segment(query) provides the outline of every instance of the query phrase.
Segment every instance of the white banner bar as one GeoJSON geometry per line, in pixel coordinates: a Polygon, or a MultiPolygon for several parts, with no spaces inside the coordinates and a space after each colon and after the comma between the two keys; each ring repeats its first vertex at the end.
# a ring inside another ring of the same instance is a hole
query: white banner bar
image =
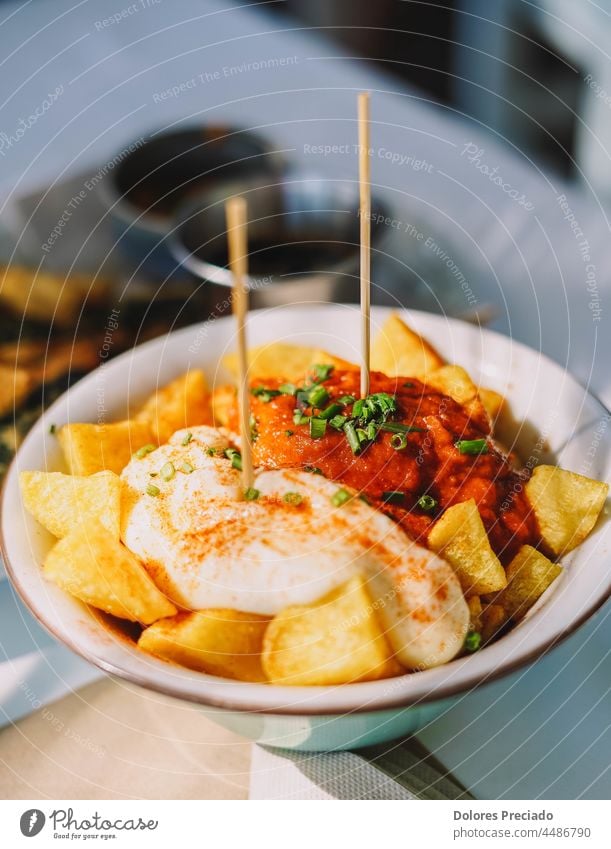
{"type": "Polygon", "coordinates": [[[232,801],[78,801],[71,802],[0,801],[0,831],[3,845],[11,848],[25,846],[34,848],[75,844],[173,849],[214,846],[229,849],[263,843],[270,849],[310,849],[314,846],[346,846],[352,849],[370,849],[384,841],[393,846],[414,846],[419,839],[427,847],[523,847],[566,846],[596,849],[609,846],[607,803],[602,801],[506,802],[372,802],[364,807],[361,800],[331,804],[327,801],[250,802],[232,801]]]}

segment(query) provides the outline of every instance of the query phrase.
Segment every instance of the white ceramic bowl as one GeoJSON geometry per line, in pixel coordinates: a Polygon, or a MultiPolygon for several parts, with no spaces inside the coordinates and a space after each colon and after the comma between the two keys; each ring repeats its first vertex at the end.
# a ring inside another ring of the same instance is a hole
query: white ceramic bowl
{"type": "MultiPolygon", "coordinates": [[[[371,744],[412,732],[430,720],[461,693],[533,660],[589,618],[611,593],[611,523],[603,519],[586,542],[564,560],[565,571],[516,628],[486,649],[441,667],[386,680],[333,687],[284,687],[231,681],[181,669],[149,657],[104,627],[87,608],[42,578],[40,565],[53,540],[24,510],[19,493],[18,472],[25,469],[62,469],[59,445],[48,429],[52,423],[121,419],[150,392],[190,367],[203,367],[211,382],[226,381],[219,360],[233,345],[234,324],[229,318],[183,329],[140,346],[116,358],[75,385],[50,408],[27,436],[7,476],[2,506],[3,555],[10,578],[34,616],[60,640],[103,670],[146,687],[199,704],[215,720],[265,744],[307,750],[325,750],[371,744]]],[[[608,433],[609,415],[603,406],[556,363],[508,338],[449,318],[410,312],[408,318],[449,360],[465,366],[476,379],[508,396],[516,421],[526,422],[520,433],[521,452],[539,461],[550,448],[561,466],[603,480],[611,480],[611,454],[608,433]]],[[[322,347],[348,359],[357,359],[359,333],[358,310],[352,305],[285,307],[251,313],[249,320],[249,345],[278,339],[322,347]]],[[[384,322],[388,309],[373,310],[374,330],[384,322]]]]}

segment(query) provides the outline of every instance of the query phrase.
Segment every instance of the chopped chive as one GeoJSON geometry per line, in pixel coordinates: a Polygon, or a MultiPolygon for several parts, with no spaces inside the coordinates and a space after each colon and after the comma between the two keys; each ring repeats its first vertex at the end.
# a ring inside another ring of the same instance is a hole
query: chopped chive
{"type": "Polygon", "coordinates": [[[146,444],[140,448],[135,452],[133,456],[138,459],[142,459],[143,458],[150,453],[155,450],[155,446],[152,444],[146,444]]]}
{"type": "Polygon", "coordinates": [[[166,462],[159,472],[161,478],[165,481],[170,481],[174,477],[175,473],[175,468],[172,462],[166,462]]]}
{"type": "Polygon", "coordinates": [[[362,428],[356,428],[356,433],[359,440],[359,443],[363,443],[367,441],[368,441],[367,431],[362,428]]]}
{"type": "Polygon", "coordinates": [[[182,446],[185,446],[189,444],[192,440],[193,436],[191,432],[188,432],[183,439],[181,443],[182,446]]]}
{"type": "Polygon", "coordinates": [[[260,495],[260,491],[253,487],[247,487],[244,492],[244,499],[248,501],[254,501],[258,499],[260,495]]]}
{"type": "Polygon", "coordinates": [[[485,438],[480,439],[470,440],[460,440],[455,443],[455,446],[461,454],[471,455],[488,454],[488,445],[485,438]]]}
{"type": "Polygon", "coordinates": [[[325,435],[326,431],[327,423],[325,419],[316,417],[310,417],[310,437],[313,439],[320,439],[325,435]]]}
{"type": "Polygon", "coordinates": [[[213,456],[216,455],[217,451],[216,449],[212,447],[208,447],[207,449],[206,447],[206,452],[209,456],[213,456]]]}
{"type": "Polygon", "coordinates": [[[155,497],[159,496],[160,492],[160,489],[156,486],[152,484],[148,484],[146,488],[146,493],[150,496],[155,497]]]}
{"type": "Polygon", "coordinates": [[[290,437],[295,434],[293,430],[288,429],[284,431],[285,435],[285,436],[290,437]]]}
{"type": "Polygon", "coordinates": [[[364,399],[359,399],[355,401],[352,412],[354,417],[359,418],[362,416],[364,408],[364,399]]]}
{"type": "Polygon", "coordinates": [[[309,423],[309,417],[305,415],[299,410],[294,410],[293,420],[294,424],[299,425],[303,425],[309,423]]]}
{"type": "Polygon", "coordinates": [[[261,386],[255,387],[250,391],[254,396],[259,398],[263,403],[268,403],[275,397],[281,394],[280,390],[276,390],[268,388],[261,386]]]}
{"type": "Polygon", "coordinates": [[[338,507],[342,506],[352,499],[353,497],[352,493],[348,490],[344,488],[339,488],[334,494],[331,498],[331,502],[333,506],[338,507]]]}
{"type": "Polygon", "coordinates": [[[394,433],[391,437],[390,442],[391,446],[395,451],[399,451],[405,449],[408,443],[407,441],[407,437],[405,433],[394,433]]]}
{"type": "Polygon", "coordinates": [[[348,417],[341,415],[337,415],[329,420],[329,425],[337,430],[342,430],[344,426],[348,420],[348,417]]]}
{"type": "Polygon", "coordinates": [[[53,422],[49,427],[49,434],[54,435],[56,432],[56,426],[53,422]]]}
{"type": "Polygon", "coordinates": [[[188,474],[192,473],[194,471],[194,467],[187,461],[186,461],[181,464],[180,469],[183,473],[188,474]]]}
{"type": "Polygon", "coordinates": [[[332,403],[319,413],[319,417],[323,419],[329,420],[337,414],[341,412],[342,407],[336,403],[332,403]]]}
{"type": "Polygon", "coordinates": [[[227,448],[224,453],[227,458],[231,460],[232,468],[242,471],[242,459],[240,453],[234,449],[227,448]]]}
{"type": "Polygon", "coordinates": [[[405,493],[401,491],[384,491],[382,495],[382,500],[387,503],[396,504],[402,504],[405,498],[405,493]]]}
{"type": "Polygon", "coordinates": [[[322,470],[318,467],[310,465],[307,465],[303,467],[303,471],[310,473],[321,475],[323,475],[323,474],[322,470]]]}
{"type": "Polygon", "coordinates": [[[354,425],[351,421],[347,421],[344,427],[344,433],[351,448],[355,455],[361,452],[361,443],[354,425]]]}
{"type": "Polygon", "coordinates": [[[286,492],[283,497],[283,501],[288,504],[295,506],[301,505],[303,498],[301,494],[297,492],[286,492]]]}
{"type": "Polygon", "coordinates": [[[375,422],[370,422],[367,426],[366,431],[367,439],[372,441],[376,439],[378,429],[375,422]]]}
{"type": "Polygon", "coordinates": [[[381,429],[387,432],[396,433],[425,432],[425,429],[412,425],[407,425],[402,423],[386,422],[380,425],[381,429]]]}
{"type": "Polygon", "coordinates": [[[356,399],[353,395],[345,395],[340,397],[337,401],[340,405],[344,407],[354,403],[356,399]]]}
{"type": "Polygon", "coordinates": [[[316,364],[312,366],[312,370],[316,378],[317,382],[323,382],[327,380],[330,376],[334,369],[334,365],[322,364],[316,364]]]}
{"type": "Polygon", "coordinates": [[[438,503],[436,499],[426,493],[418,499],[417,504],[423,511],[430,512],[436,508],[438,503]]]}
{"type": "Polygon", "coordinates": [[[308,394],[308,402],[312,407],[321,408],[326,404],[329,399],[329,395],[326,389],[323,386],[317,385],[311,389],[308,394]]]}
{"type": "Polygon", "coordinates": [[[466,636],[464,644],[464,649],[468,652],[475,652],[480,648],[481,644],[481,634],[476,631],[470,631],[466,636]]]}
{"type": "Polygon", "coordinates": [[[292,383],[282,383],[278,388],[279,393],[285,395],[289,395],[294,396],[297,391],[297,387],[292,383]]]}

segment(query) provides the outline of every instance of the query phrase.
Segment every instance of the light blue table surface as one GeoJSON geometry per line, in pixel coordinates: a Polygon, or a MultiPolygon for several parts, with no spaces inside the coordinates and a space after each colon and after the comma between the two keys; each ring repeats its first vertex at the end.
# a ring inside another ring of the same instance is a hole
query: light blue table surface
{"type": "MultiPolygon", "coordinates": [[[[129,140],[158,127],[215,118],[262,130],[303,167],[330,177],[357,178],[354,154],[316,155],[310,149],[319,144],[353,145],[355,138],[355,92],[372,90],[372,182],[401,215],[432,217],[473,261],[480,272],[469,281],[479,302],[495,304],[499,312],[493,326],[557,359],[611,404],[611,335],[609,325],[611,242],[604,206],[584,184],[579,190],[543,173],[524,156],[449,109],[437,106],[367,63],[352,60],[322,36],[265,12],[203,0],[115,2],[29,2],[0,4],[0,132],[11,138],[53,89],[62,88],[52,107],[27,127],[18,140],[0,147],[0,197],[5,218],[17,197],[104,163],[129,140]],[[385,157],[397,153],[427,161],[433,168],[418,171],[385,157]],[[584,237],[577,240],[558,198],[563,193],[584,237]],[[474,163],[462,154],[468,144],[484,150],[474,163]],[[505,189],[475,166],[484,162],[505,185],[505,189]],[[512,187],[534,207],[529,210],[508,195],[512,187]],[[590,260],[584,261],[577,241],[587,241],[590,260]],[[597,296],[602,316],[595,322],[592,304],[597,296]],[[159,94],[183,83],[178,97],[159,94]],[[595,282],[588,291],[586,273],[591,264],[595,282]],[[102,24],[115,13],[124,16],[116,23],[102,24]]],[[[611,628],[608,606],[564,645],[528,669],[466,696],[421,734],[422,740],[476,795],[485,798],[608,798],[611,792],[609,765],[611,704],[609,693],[611,628]]],[[[0,648],[9,659],[2,664],[3,711],[16,718],[28,709],[17,683],[27,676],[49,700],[96,673],[40,632],[17,604],[7,583],[0,584],[0,648]],[[39,664],[38,677],[27,663],[39,664]]]]}

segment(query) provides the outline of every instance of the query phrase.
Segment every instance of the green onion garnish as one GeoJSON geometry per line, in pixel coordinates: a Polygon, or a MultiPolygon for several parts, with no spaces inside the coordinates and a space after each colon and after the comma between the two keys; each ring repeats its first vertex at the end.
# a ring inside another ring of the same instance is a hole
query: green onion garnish
{"type": "Polygon", "coordinates": [[[391,436],[390,443],[392,448],[397,451],[403,450],[408,446],[407,437],[405,433],[395,433],[391,436]]]}
{"type": "Polygon", "coordinates": [[[358,437],[360,443],[364,443],[368,441],[368,438],[367,431],[362,428],[356,428],[357,437],[358,437]]]}
{"type": "Polygon", "coordinates": [[[436,508],[438,503],[436,499],[426,493],[418,499],[417,504],[423,511],[430,512],[436,508]]]}
{"type": "Polygon", "coordinates": [[[172,462],[167,462],[161,469],[159,474],[161,478],[165,481],[170,481],[174,477],[175,473],[175,468],[172,462]]]}
{"type": "Polygon", "coordinates": [[[370,422],[367,426],[366,431],[367,439],[372,441],[376,439],[378,429],[375,422],[370,422]]]}
{"type": "Polygon", "coordinates": [[[288,429],[284,431],[285,435],[285,436],[290,437],[295,434],[293,430],[288,429]]]}
{"type": "Polygon", "coordinates": [[[318,467],[310,465],[307,465],[303,467],[303,471],[310,473],[321,475],[323,475],[323,474],[322,470],[318,467]]]}
{"type": "Polygon", "coordinates": [[[206,447],[206,453],[210,456],[214,456],[217,452],[217,450],[216,449],[212,447],[208,447],[207,449],[206,447]]]}
{"type": "Polygon", "coordinates": [[[347,416],[341,415],[337,415],[329,420],[329,425],[335,429],[341,431],[348,420],[347,416]]]}
{"type": "Polygon", "coordinates": [[[181,443],[182,446],[185,446],[189,444],[192,440],[193,436],[191,432],[188,432],[183,439],[181,443]]]}
{"type": "Polygon", "coordinates": [[[392,433],[402,433],[421,432],[425,432],[425,429],[415,426],[392,422],[386,422],[380,425],[380,428],[384,431],[392,433]]]}
{"type": "Polygon", "coordinates": [[[309,421],[309,417],[302,413],[300,410],[296,409],[294,412],[293,419],[294,424],[299,425],[307,424],[309,421]]]}
{"type": "Polygon", "coordinates": [[[334,494],[331,498],[331,502],[333,506],[337,507],[341,507],[353,498],[352,493],[348,490],[344,488],[339,488],[334,494]]]}
{"type": "Polygon", "coordinates": [[[325,419],[316,417],[310,417],[310,437],[313,439],[320,439],[325,435],[326,431],[327,423],[325,419]]]}
{"type": "Polygon", "coordinates": [[[254,501],[258,499],[260,495],[260,491],[253,487],[247,487],[244,492],[244,499],[248,501],[254,501]]]}
{"type": "Polygon", "coordinates": [[[152,484],[148,484],[146,488],[146,493],[150,496],[155,497],[159,496],[160,492],[160,489],[156,486],[152,484]]]}
{"type": "Polygon", "coordinates": [[[344,427],[344,433],[354,455],[358,454],[361,450],[361,443],[354,425],[351,421],[347,421],[344,427]]]}
{"type": "Polygon", "coordinates": [[[152,444],[146,444],[140,448],[135,452],[133,456],[138,459],[142,459],[143,458],[150,453],[155,450],[155,446],[152,444]]]}
{"type": "Polygon", "coordinates": [[[242,460],[241,455],[235,449],[227,448],[224,453],[227,458],[231,460],[232,466],[234,468],[241,471],[242,469],[242,460]]]}
{"type": "Polygon", "coordinates": [[[455,443],[455,446],[461,454],[471,455],[488,454],[488,444],[485,438],[480,439],[470,440],[460,440],[455,443]]]}
{"type": "Polygon", "coordinates": [[[464,646],[465,651],[470,652],[475,652],[480,648],[481,644],[481,633],[474,631],[470,631],[466,636],[464,646]]]}
{"type": "Polygon", "coordinates": [[[402,504],[405,498],[405,493],[401,491],[384,491],[382,495],[382,500],[387,503],[396,504],[402,504]]]}
{"type": "Polygon", "coordinates": [[[283,495],[283,500],[285,503],[297,506],[301,504],[303,500],[303,498],[301,494],[297,492],[288,492],[283,495]]]}
{"type": "Polygon", "coordinates": [[[261,386],[252,389],[251,391],[254,396],[259,398],[263,403],[268,403],[275,397],[281,394],[280,390],[276,390],[268,388],[261,386]]]}
{"type": "Polygon", "coordinates": [[[327,380],[330,376],[334,369],[333,365],[322,364],[324,365],[314,364],[312,370],[316,378],[317,382],[323,382],[327,380]]]}
{"type": "Polygon", "coordinates": [[[365,403],[363,399],[359,399],[355,401],[352,412],[354,417],[358,418],[362,417],[364,409],[364,405],[365,403]]]}
{"type": "Polygon", "coordinates": [[[341,412],[342,407],[336,403],[332,403],[319,413],[319,417],[323,419],[329,420],[337,414],[341,412]]]}
{"type": "Polygon", "coordinates": [[[181,471],[186,474],[190,474],[194,471],[194,467],[187,461],[184,461],[180,467],[180,471],[181,471]]]}
{"type": "Polygon", "coordinates": [[[321,408],[326,404],[329,399],[329,395],[326,389],[322,386],[316,385],[308,392],[308,402],[313,407],[321,408]]]}
{"type": "Polygon", "coordinates": [[[297,388],[294,384],[290,383],[284,383],[279,386],[278,390],[280,394],[289,395],[293,396],[297,393],[297,388]]]}
{"type": "Polygon", "coordinates": [[[356,399],[353,395],[345,395],[340,397],[337,401],[341,406],[347,406],[354,403],[356,399]]]}

